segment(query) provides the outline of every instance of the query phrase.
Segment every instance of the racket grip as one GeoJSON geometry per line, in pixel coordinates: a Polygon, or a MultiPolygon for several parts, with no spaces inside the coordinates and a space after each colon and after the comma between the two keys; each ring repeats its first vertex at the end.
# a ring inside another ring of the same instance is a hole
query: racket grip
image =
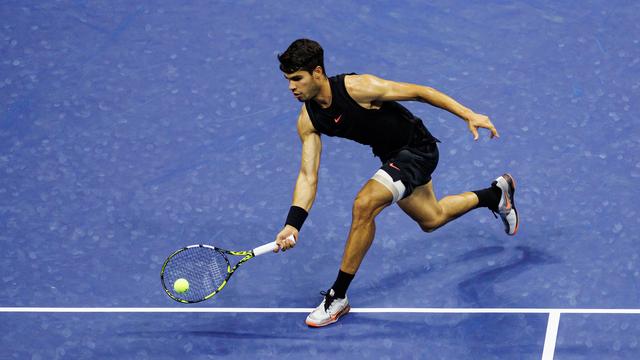
{"type": "MultiPolygon", "coordinates": [[[[259,256],[273,251],[278,248],[278,246],[275,241],[268,243],[253,249],[253,252],[255,256],[259,256]]],[[[292,233],[287,239],[293,241],[295,244],[295,239],[292,233]]]]}

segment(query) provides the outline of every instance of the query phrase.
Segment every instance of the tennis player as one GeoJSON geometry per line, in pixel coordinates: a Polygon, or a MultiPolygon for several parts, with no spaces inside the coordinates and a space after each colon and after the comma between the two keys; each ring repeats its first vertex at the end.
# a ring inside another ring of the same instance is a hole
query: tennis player
{"type": "Polygon", "coordinates": [[[323,302],[306,318],[306,324],[313,327],[322,327],[335,322],[350,310],[346,292],[373,240],[375,232],[375,218],[385,208],[395,203],[426,232],[431,232],[473,209],[488,208],[501,216],[507,234],[516,235],[519,219],[514,203],[515,181],[511,175],[505,174],[496,178],[488,188],[452,195],[437,199],[434,193],[431,175],[439,162],[438,141],[420,120],[396,101],[420,101],[445,110],[463,119],[476,141],[479,137],[478,128],[489,129],[491,138],[499,138],[499,133],[488,117],[474,112],[450,97],[430,87],[391,81],[367,74],[345,74],[327,77],[323,60],[323,49],[317,42],[307,39],[300,39],[293,42],[284,53],[278,55],[280,67],[294,97],[303,103],[297,121],[297,130],[302,143],[301,165],[294,191],[292,204],[283,229],[277,234],[276,241],[283,251],[292,248],[295,244],[286,238],[293,233],[296,240],[316,196],[321,148],[321,134],[346,138],[371,147],[374,155],[381,160],[382,165],[364,185],[356,196],[352,210],[352,221],[339,272],[334,284],[325,292],[323,302]]]}

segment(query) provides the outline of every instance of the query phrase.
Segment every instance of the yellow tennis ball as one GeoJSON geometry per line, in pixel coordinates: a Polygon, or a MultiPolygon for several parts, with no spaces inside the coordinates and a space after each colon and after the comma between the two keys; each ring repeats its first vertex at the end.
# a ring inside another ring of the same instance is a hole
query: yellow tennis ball
{"type": "Polygon", "coordinates": [[[189,283],[186,279],[182,278],[178,278],[174,283],[174,290],[178,293],[183,293],[189,290],[189,283]]]}

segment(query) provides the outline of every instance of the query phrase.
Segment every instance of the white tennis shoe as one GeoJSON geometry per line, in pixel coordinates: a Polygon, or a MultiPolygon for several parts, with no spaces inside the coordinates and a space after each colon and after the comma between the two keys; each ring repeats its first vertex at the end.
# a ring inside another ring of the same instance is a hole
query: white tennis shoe
{"type": "Polygon", "coordinates": [[[348,299],[345,294],[345,298],[335,298],[335,293],[333,289],[331,289],[327,292],[321,292],[325,297],[320,305],[309,314],[305,321],[308,326],[313,327],[322,327],[336,322],[341,317],[350,311],[350,307],[348,299]]]}
{"type": "Polygon", "coordinates": [[[515,205],[514,197],[515,189],[515,181],[510,174],[506,173],[495,180],[492,184],[496,186],[502,190],[502,195],[498,207],[498,212],[505,226],[505,232],[509,235],[515,235],[519,226],[519,217],[515,205]]]}

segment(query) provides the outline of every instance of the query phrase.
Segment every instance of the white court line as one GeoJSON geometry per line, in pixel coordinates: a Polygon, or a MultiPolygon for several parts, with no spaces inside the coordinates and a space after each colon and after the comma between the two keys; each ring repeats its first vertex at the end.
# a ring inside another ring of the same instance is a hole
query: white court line
{"type": "MultiPolygon", "coordinates": [[[[617,314],[640,315],[640,309],[569,309],[521,308],[351,308],[352,313],[414,313],[437,314],[549,314],[543,351],[542,360],[553,360],[555,351],[559,322],[561,314],[617,314]]],[[[0,307],[0,313],[307,313],[313,310],[312,308],[240,308],[218,307],[0,307]]]]}
{"type": "Polygon", "coordinates": [[[546,333],[543,351],[542,360],[553,360],[556,346],[556,341],[558,332],[560,317],[560,312],[550,312],[549,315],[546,333]]]}
{"type": "MultiPolygon", "coordinates": [[[[0,307],[0,313],[307,313],[313,310],[312,308],[253,308],[211,307],[190,307],[183,307],[0,307]]],[[[527,308],[352,308],[350,312],[357,313],[416,313],[439,314],[551,314],[617,314],[640,315],[640,309],[569,309],[527,308]]]]}

